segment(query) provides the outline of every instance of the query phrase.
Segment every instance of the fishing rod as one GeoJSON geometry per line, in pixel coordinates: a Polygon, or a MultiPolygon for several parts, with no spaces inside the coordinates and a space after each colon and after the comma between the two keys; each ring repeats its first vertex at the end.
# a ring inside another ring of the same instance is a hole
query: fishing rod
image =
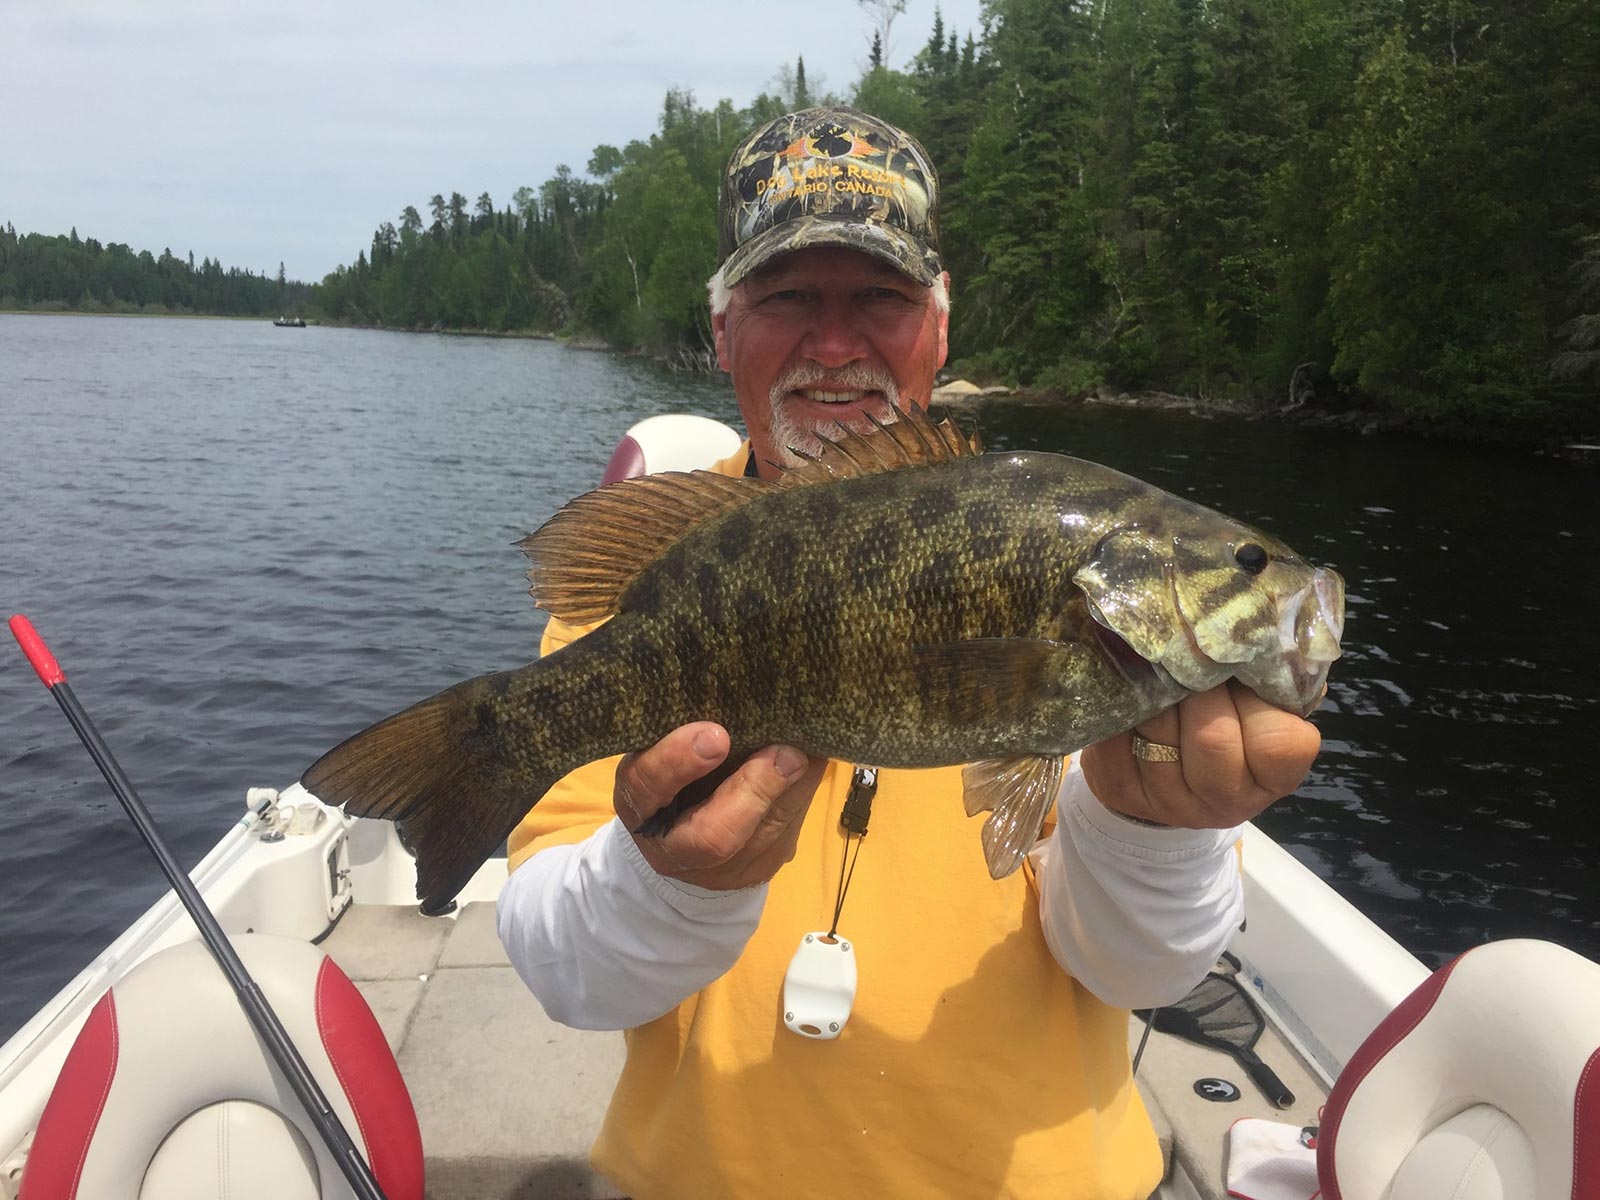
{"type": "Polygon", "coordinates": [[[316,1127],[358,1200],[386,1200],[378,1183],[258,985],[254,981],[188,875],[180,867],[155,826],[149,812],[73,692],[52,653],[26,617],[20,614],[10,617],[9,627],[40,679],[55,698],[154,856],[234,991],[244,1011],[316,1127]]]}

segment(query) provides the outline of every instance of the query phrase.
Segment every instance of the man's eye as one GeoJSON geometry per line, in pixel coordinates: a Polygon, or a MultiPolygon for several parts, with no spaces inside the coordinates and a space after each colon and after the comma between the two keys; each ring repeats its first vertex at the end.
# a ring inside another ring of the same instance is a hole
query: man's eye
{"type": "Polygon", "coordinates": [[[905,300],[906,296],[900,290],[887,286],[881,286],[870,289],[868,295],[872,300],[905,300]]]}
{"type": "Polygon", "coordinates": [[[783,302],[792,302],[804,299],[805,295],[800,289],[783,289],[772,293],[767,297],[768,301],[783,302]]]}

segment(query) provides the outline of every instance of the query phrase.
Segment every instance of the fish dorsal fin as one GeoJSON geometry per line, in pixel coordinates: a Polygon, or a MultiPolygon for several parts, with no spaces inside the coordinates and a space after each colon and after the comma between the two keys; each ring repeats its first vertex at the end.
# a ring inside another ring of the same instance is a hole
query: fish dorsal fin
{"type": "Polygon", "coordinates": [[[589,623],[616,613],[621,596],[644,570],[690,530],[773,489],[805,486],[979,455],[983,451],[976,434],[966,435],[947,417],[936,419],[916,405],[888,425],[873,420],[874,429],[862,435],[842,425],[817,455],[802,454],[804,464],[785,473],[777,483],[745,477],[734,478],[702,471],[662,473],[623,480],[575,498],[518,545],[530,559],[530,591],[539,607],[570,623],[589,623]]]}
{"type": "Polygon", "coordinates": [[[788,470],[780,479],[779,485],[788,489],[980,455],[983,449],[976,433],[964,434],[947,415],[936,418],[915,404],[909,410],[896,408],[898,419],[886,425],[867,414],[875,428],[861,435],[840,422],[832,435],[826,435],[820,453],[794,452],[806,460],[801,466],[788,470]]]}
{"type": "Polygon", "coordinates": [[[530,559],[530,593],[538,606],[569,623],[589,623],[614,614],[627,587],[671,546],[692,529],[777,487],[760,479],[728,477],[704,471],[668,472],[623,480],[577,497],[517,544],[530,559]]]}

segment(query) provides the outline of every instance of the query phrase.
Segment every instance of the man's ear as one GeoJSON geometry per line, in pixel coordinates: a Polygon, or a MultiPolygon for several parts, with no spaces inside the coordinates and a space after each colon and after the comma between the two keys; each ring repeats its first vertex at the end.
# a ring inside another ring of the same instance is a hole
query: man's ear
{"type": "Polygon", "coordinates": [[[714,313],[711,317],[711,325],[714,337],[714,343],[719,367],[726,372],[731,372],[731,368],[727,348],[727,338],[726,333],[727,315],[725,310],[721,313],[714,313]]]}

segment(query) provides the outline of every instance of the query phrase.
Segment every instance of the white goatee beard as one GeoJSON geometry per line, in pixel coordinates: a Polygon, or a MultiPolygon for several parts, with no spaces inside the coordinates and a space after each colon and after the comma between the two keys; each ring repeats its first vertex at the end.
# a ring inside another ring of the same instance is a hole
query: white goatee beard
{"type": "Polygon", "coordinates": [[[769,432],[784,466],[795,467],[806,461],[800,455],[819,456],[825,444],[836,439],[840,421],[857,433],[869,432],[873,425],[858,410],[842,408],[838,417],[803,417],[791,411],[787,403],[790,392],[807,390],[846,391],[878,391],[884,400],[871,404],[867,411],[882,424],[892,422],[900,405],[898,388],[892,376],[869,364],[856,363],[832,370],[810,365],[793,368],[775,381],[769,392],[769,432]]]}

